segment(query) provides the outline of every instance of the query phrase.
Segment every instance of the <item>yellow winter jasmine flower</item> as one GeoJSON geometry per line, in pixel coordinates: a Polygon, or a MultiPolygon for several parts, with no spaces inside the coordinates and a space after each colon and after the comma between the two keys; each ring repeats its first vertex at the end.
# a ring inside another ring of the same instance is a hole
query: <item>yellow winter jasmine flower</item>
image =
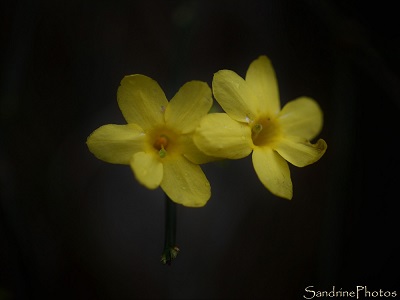
{"type": "Polygon", "coordinates": [[[261,56],[251,63],[244,79],[231,70],[221,70],[214,74],[212,85],[214,96],[226,113],[216,113],[207,115],[201,122],[196,132],[194,139],[195,143],[205,154],[222,158],[237,159],[245,157],[252,152],[252,162],[257,175],[264,186],[277,196],[289,199],[293,197],[292,184],[288,162],[298,167],[303,167],[319,160],[328,148],[326,142],[320,138],[314,145],[310,141],[318,135],[322,128],[323,120],[323,114],[317,102],[307,97],[301,97],[289,102],[281,109],[277,82],[274,70],[269,59],[265,56],[261,56]]]}
{"type": "Polygon", "coordinates": [[[150,189],[155,189],[160,186],[171,200],[182,205],[192,207],[203,207],[210,198],[210,184],[198,164],[212,160],[199,151],[194,144],[192,136],[202,117],[206,116],[212,105],[212,96],[210,87],[205,82],[191,81],[182,86],[172,99],[168,101],[163,91],[156,81],[144,75],[137,74],[123,77],[117,93],[118,105],[127,123],[123,125],[110,124],[99,127],[87,138],[87,145],[90,151],[99,159],[109,163],[130,165],[137,180],[146,187],[150,189]]]}

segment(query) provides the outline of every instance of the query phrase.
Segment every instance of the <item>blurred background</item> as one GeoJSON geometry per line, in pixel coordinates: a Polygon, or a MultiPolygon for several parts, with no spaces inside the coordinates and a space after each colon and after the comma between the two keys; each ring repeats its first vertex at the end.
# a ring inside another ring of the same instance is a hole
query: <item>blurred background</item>
{"type": "Polygon", "coordinates": [[[398,171],[400,166],[396,148],[400,107],[400,46],[399,23],[394,1],[373,2],[340,0],[198,1],[115,0],[111,1],[21,1],[1,1],[0,8],[0,200],[0,299],[267,299],[280,300],[303,299],[307,285],[316,290],[355,290],[357,285],[367,286],[368,290],[400,291],[398,277],[399,264],[398,171]],[[328,150],[318,163],[302,168],[291,167],[294,195],[292,202],[277,198],[264,188],[256,176],[250,158],[204,165],[203,169],[212,185],[212,199],[201,209],[178,207],[177,243],[182,251],[170,267],[160,263],[164,239],[164,197],[161,190],[149,191],[136,182],[128,166],[108,164],[98,160],[89,152],[85,144],[87,136],[102,124],[125,124],[116,102],[116,91],[123,76],[137,72],[156,79],[170,99],[185,82],[196,79],[211,83],[213,73],[221,69],[230,69],[244,76],[249,64],[261,54],[269,56],[276,70],[282,105],[302,95],[316,98],[324,113],[324,127],[319,137],[327,140],[328,150]]]}

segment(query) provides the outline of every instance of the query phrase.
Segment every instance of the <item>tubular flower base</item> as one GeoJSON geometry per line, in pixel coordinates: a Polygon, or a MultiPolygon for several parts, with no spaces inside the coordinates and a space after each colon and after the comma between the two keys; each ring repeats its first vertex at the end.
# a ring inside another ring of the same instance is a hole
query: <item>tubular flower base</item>
{"type": "Polygon", "coordinates": [[[229,70],[221,70],[214,74],[212,86],[214,95],[217,101],[226,113],[216,113],[210,114],[203,118],[194,136],[195,143],[205,154],[216,157],[232,159],[237,159],[245,157],[252,153],[253,166],[258,177],[265,187],[277,196],[288,199],[292,199],[293,191],[288,162],[298,167],[303,167],[318,161],[323,155],[327,148],[326,142],[320,138],[314,145],[310,141],[320,133],[323,123],[323,113],[316,101],[307,97],[300,97],[288,103],[281,109],[277,82],[274,70],[270,61],[266,56],[261,56],[251,63],[244,79],[234,72],[229,70]]]}
{"type": "Polygon", "coordinates": [[[87,145],[90,151],[99,159],[109,163],[130,165],[137,180],[148,189],[155,189],[160,186],[170,199],[176,203],[191,207],[203,207],[209,199],[211,194],[210,185],[199,165],[214,160],[198,150],[193,141],[193,134],[200,121],[208,112],[212,105],[211,89],[206,83],[198,81],[191,81],[182,86],[169,103],[163,91],[156,81],[144,75],[137,74],[123,77],[117,93],[118,104],[127,124],[123,125],[110,124],[102,126],[94,131],[87,139],[87,145]]]}

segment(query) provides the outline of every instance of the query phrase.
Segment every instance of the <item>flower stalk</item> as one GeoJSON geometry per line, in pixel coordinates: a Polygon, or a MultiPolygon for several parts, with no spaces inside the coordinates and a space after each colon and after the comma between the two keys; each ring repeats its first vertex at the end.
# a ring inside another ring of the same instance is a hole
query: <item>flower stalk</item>
{"type": "Polygon", "coordinates": [[[165,238],[164,249],[161,258],[161,262],[164,264],[171,265],[172,260],[176,258],[180,250],[179,249],[176,244],[176,223],[177,215],[176,213],[177,209],[175,201],[174,203],[165,193],[165,238]]]}

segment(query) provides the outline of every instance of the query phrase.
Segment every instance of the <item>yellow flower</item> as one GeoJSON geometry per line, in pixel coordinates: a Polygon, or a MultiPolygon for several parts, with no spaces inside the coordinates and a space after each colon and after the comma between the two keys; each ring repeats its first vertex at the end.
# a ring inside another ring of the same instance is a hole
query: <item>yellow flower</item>
{"type": "Polygon", "coordinates": [[[326,142],[320,138],[314,145],[310,141],[318,135],[322,128],[323,120],[323,114],[317,102],[307,97],[300,97],[288,103],[281,109],[277,82],[274,70],[269,59],[265,56],[261,56],[251,63],[244,79],[234,72],[229,70],[221,70],[214,74],[212,85],[214,96],[226,113],[216,113],[207,115],[201,122],[194,137],[195,143],[205,154],[222,158],[237,159],[245,157],[252,152],[252,162],[257,175],[264,186],[277,196],[289,199],[293,197],[292,184],[288,162],[298,167],[303,167],[319,160],[328,148],[326,142]]]}
{"type": "Polygon", "coordinates": [[[118,105],[127,123],[123,125],[110,124],[99,127],[87,138],[87,145],[90,151],[99,159],[109,163],[130,165],[137,180],[146,187],[150,189],[155,189],[160,186],[172,201],[190,207],[199,207],[204,206],[211,196],[210,185],[199,165],[212,160],[198,150],[193,141],[193,134],[200,121],[208,112],[212,105],[212,96],[210,87],[205,82],[193,81],[186,83],[169,102],[161,88],[155,80],[143,75],[137,74],[123,77],[117,93],[118,105]]]}

